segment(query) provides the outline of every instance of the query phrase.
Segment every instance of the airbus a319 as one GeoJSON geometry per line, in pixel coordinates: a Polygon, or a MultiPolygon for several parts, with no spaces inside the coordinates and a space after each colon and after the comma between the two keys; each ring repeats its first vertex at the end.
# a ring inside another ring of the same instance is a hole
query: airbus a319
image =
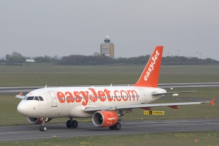
{"type": "Polygon", "coordinates": [[[95,86],[87,87],[67,87],[43,88],[34,90],[30,92],[25,96],[21,93],[15,97],[22,99],[17,107],[17,111],[21,114],[27,117],[28,121],[33,124],[40,124],[40,131],[46,131],[47,129],[46,124],[54,118],[58,118],[65,117],[70,119],[66,123],[67,128],[78,128],[78,122],[73,118],[91,118],[94,125],[100,127],[109,127],[110,130],[121,130],[121,120],[123,115],[130,112],[134,109],[139,108],[149,110],[153,107],[161,107],[168,106],[172,108],[176,108],[180,105],[192,105],[205,103],[209,103],[214,104],[214,100],[210,101],[192,102],[170,103],[150,103],[168,94],[175,94],[181,92],[168,92],[164,89],[157,87],[158,83],[161,63],[163,50],[163,46],[156,46],[138,81],[134,85],[130,86],[103,86],[93,87],[95,86]]]}

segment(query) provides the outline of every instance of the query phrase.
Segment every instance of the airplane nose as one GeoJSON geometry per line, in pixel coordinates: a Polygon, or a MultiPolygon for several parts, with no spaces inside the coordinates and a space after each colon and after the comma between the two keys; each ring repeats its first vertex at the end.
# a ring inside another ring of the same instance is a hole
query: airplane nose
{"type": "Polygon", "coordinates": [[[28,113],[28,108],[27,104],[26,104],[23,102],[19,103],[19,105],[17,106],[17,110],[20,114],[25,115],[28,113]]]}

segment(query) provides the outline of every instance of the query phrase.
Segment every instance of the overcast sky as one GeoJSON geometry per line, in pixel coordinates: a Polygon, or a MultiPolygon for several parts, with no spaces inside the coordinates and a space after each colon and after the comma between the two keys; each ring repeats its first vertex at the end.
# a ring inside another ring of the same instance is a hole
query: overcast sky
{"type": "Polygon", "coordinates": [[[53,56],[64,56],[74,54],[92,55],[100,50],[100,45],[104,40],[106,35],[109,35],[111,40],[115,46],[115,57],[125,57],[138,56],[147,54],[151,54],[156,45],[164,45],[164,56],[168,55],[197,56],[203,58],[209,57],[219,60],[219,0],[149,0],[97,0],[93,1],[87,0],[34,0],[0,0],[0,56],[4,56],[13,52],[18,52],[25,56],[40,56],[44,55],[53,56]]]}

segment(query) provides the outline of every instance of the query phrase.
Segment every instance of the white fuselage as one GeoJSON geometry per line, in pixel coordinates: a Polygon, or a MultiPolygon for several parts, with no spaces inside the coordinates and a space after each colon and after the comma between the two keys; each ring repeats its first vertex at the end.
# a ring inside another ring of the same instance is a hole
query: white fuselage
{"type": "Polygon", "coordinates": [[[71,87],[49,88],[43,88],[34,90],[27,94],[25,99],[20,102],[17,108],[18,112],[28,117],[40,118],[42,117],[46,118],[69,117],[91,117],[94,112],[86,112],[84,111],[86,107],[115,107],[123,105],[131,105],[146,104],[154,101],[160,97],[153,97],[151,93],[162,93],[166,92],[166,90],[159,88],[142,87],[126,86],[103,86],[101,87],[71,87]],[[31,99],[33,100],[26,100],[30,97],[39,97],[39,96],[43,98],[43,101],[39,100],[31,99]]]}

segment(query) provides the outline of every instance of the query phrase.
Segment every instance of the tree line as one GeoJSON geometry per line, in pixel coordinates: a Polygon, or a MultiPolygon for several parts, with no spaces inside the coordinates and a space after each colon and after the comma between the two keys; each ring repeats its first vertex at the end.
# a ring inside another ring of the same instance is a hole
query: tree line
{"type": "MultiPolygon", "coordinates": [[[[95,56],[75,55],[68,55],[70,56],[65,56],[60,59],[57,58],[57,56],[52,57],[46,56],[44,56],[34,57],[35,62],[42,63],[51,63],[61,65],[115,65],[127,65],[131,64],[138,65],[143,65],[147,62],[150,57],[150,55],[146,55],[137,57],[123,58],[122,57],[115,59],[105,56],[95,56]]],[[[204,59],[199,58],[195,57],[174,56],[173,56],[167,56],[162,58],[162,64],[165,65],[200,65],[215,64],[219,64],[219,61],[210,58],[204,59]]],[[[1,65],[2,64],[11,65],[22,65],[22,63],[26,62],[27,57],[22,56],[21,54],[17,52],[13,52],[12,54],[7,54],[5,58],[5,61],[4,59],[0,60],[1,65]]]]}
{"type": "MultiPolygon", "coordinates": [[[[105,56],[93,56],[75,55],[69,55],[71,56],[66,56],[61,58],[57,63],[57,64],[62,65],[110,65],[114,64],[127,65],[125,64],[143,65],[149,60],[150,56],[150,55],[141,56],[137,57],[123,58],[119,58],[115,59],[105,56]]],[[[162,58],[162,64],[165,65],[200,65],[215,64],[219,64],[219,61],[209,58],[205,59],[201,59],[196,57],[192,57],[176,56],[167,56],[162,58]]]]}
{"type": "MultiPolygon", "coordinates": [[[[21,56],[23,55],[17,52],[13,52],[12,54],[6,54],[5,59],[1,59],[0,61],[0,65],[23,65],[21,64],[26,62],[26,59],[31,59],[28,57],[21,56]]],[[[34,57],[33,60],[34,58],[35,62],[40,63],[57,63],[58,61],[57,56],[53,57],[50,57],[45,55],[45,56],[34,57]]]]}

